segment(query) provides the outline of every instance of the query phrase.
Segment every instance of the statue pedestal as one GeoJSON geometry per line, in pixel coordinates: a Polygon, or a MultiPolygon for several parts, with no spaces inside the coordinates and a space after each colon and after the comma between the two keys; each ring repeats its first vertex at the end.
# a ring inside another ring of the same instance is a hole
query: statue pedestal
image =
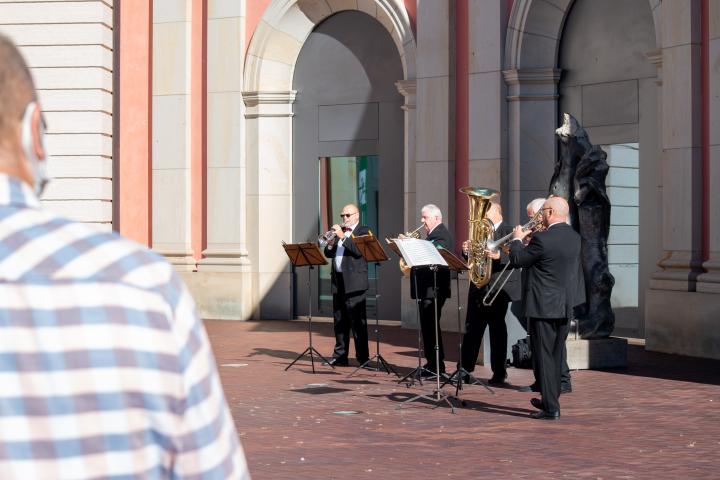
{"type": "Polygon", "coordinates": [[[628,342],[625,338],[609,337],[611,338],[586,340],[579,339],[575,340],[570,338],[566,341],[568,366],[571,370],[582,369],[595,369],[618,368],[627,367],[627,358],[628,342]]]}

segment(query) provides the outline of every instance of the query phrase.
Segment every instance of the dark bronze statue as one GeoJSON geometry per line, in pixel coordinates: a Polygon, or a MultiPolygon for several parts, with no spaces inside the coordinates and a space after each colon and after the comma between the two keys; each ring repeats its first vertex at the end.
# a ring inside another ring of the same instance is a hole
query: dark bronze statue
{"type": "Polygon", "coordinates": [[[550,194],[560,196],[569,201],[571,226],[581,235],[581,262],[583,273],[585,296],[585,303],[576,308],[576,315],[580,337],[585,339],[609,337],[613,331],[615,319],[610,302],[611,293],[615,281],[608,267],[608,257],[607,242],[610,225],[610,201],[606,194],[605,181],[609,168],[606,161],[607,155],[601,148],[590,143],[586,132],[572,115],[565,113],[563,125],[555,131],[560,141],[560,153],[550,185],[550,194]]]}

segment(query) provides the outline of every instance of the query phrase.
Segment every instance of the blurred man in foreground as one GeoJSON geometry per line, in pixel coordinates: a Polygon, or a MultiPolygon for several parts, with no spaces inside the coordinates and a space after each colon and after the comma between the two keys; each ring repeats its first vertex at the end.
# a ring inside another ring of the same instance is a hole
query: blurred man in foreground
{"type": "Polygon", "coordinates": [[[0,470],[3,479],[64,478],[249,478],[246,464],[221,386],[208,339],[197,316],[193,300],[168,263],[145,248],[113,234],[102,233],[86,225],[62,219],[42,209],[38,197],[45,183],[44,123],[30,72],[15,45],[0,35],[0,279],[0,429],[3,439],[0,451],[0,470]]]}

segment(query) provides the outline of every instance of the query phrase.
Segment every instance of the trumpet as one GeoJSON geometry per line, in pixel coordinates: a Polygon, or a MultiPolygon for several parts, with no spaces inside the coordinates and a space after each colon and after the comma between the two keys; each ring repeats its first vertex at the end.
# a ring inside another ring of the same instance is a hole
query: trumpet
{"type": "MultiPolygon", "coordinates": [[[[483,305],[490,307],[500,292],[512,275],[515,269],[511,269],[503,279],[503,276],[510,265],[507,263],[496,279],[488,289],[486,294],[482,300],[483,305]]],[[[527,223],[522,226],[522,230],[530,230],[534,232],[542,229],[542,218],[541,211],[538,211],[527,223]]],[[[512,232],[494,241],[487,242],[486,247],[487,250],[494,251],[509,242],[513,236],[512,232]]]]}
{"type": "MultiPolygon", "coordinates": [[[[420,234],[419,232],[425,225],[423,221],[415,230],[399,234],[396,238],[400,239],[407,238],[419,238],[420,234]]],[[[404,276],[408,275],[411,269],[407,265],[403,258],[399,258],[399,267],[404,276]]],[[[386,242],[391,243],[391,240],[386,238],[386,242]]]]}
{"type": "MultiPolygon", "coordinates": [[[[513,236],[513,232],[512,232],[496,240],[487,242],[485,248],[490,251],[494,251],[503,246],[511,240],[513,236]]],[[[530,230],[534,232],[539,229],[542,225],[542,219],[539,210],[527,223],[522,226],[522,230],[530,230]]]]}
{"type": "MultiPolygon", "coordinates": [[[[336,232],[332,229],[320,235],[319,234],[317,241],[320,247],[324,248],[326,246],[337,237],[336,232]]],[[[348,226],[344,223],[340,225],[341,228],[345,228],[348,226]]]]}

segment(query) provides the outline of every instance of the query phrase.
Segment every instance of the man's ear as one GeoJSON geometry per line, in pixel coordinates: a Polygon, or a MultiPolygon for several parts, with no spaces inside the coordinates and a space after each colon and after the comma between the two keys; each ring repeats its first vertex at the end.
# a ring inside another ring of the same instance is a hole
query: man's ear
{"type": "Polygon", "coordinates": [[[46,155],[43,143],[43,139],[45,127],[41,114],[40,107],[36,104],[31,117],[31,127],[32,149],[38,159],[45,160],[46,155]]]}

